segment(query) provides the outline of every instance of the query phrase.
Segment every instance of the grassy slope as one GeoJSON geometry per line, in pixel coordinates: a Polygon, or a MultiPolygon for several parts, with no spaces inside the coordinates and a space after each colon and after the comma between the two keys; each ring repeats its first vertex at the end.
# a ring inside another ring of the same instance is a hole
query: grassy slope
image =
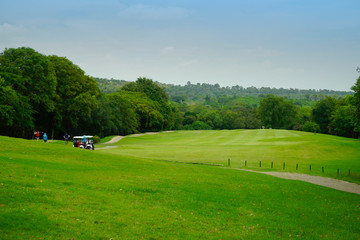
{"type": "MultiPolygon", "coordinates": [[[[128,157],[120,157],[112,151],[89,151],[73,148],[57,143],[47,143],[0,137],[1,146],[0,153],[0,236],[5,239],[25,239],[34,238],[57,239],[142,239],[287,239],[291,238],[316,239],[322,237],[326,239],[358,239],[360,226],[359,219],[360,212],[359,208],[360,196],[296,181],[289,181],[258,174],[214,167],[171,163],[128,157]]],[[[147,136],[138,139],[138,143],[147,142],[147,136]]]]}
{"type": "Polygon", "coordinates": [[[220,131],[184,131],[151,135],[135,138],[125,138],[117,144],[120,148],[112,150],[113,154],[118,154],[149,159],[167,160],[189,162],[203,162],[227,165],[229,157],[231,160],[231,167],[245,167],[245,161],[247,161],[247,167],[259,170],[260,162],[262,166],[261,170],[271,170],[271,162],[273,162],[274,170],[283,170],[283,164],[285,161],[285,171],[322,175],[335,178],[339,178],[350,181],[360,183],[360,141],[358,140],[327,135],[285,130],[224,130],[220,131]],[[348,169],[351,169],[351,177],[348,176],[348,169]],[[296,170],[296,164],[300,164],[298,170],[296,170]],[[337,176],[338,167],[341,175],[337,176]],[[324,167],[324,173],[322,173],[322,167],[324,167]]]}

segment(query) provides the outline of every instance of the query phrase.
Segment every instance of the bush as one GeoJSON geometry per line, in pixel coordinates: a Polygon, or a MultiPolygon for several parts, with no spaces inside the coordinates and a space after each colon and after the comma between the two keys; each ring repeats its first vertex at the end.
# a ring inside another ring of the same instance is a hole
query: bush
{"type": "Polygon", "coordinates": [[[301,131],[303,127],[300,123],[296,123],[293,127],[292,129],[294,130],[301,131]]]}
{"type": "Polygon", "coordinates": [[[100,141],[100,137],[96,135],[93,137],[94,144],[95,143],[99,143],[100,141]]]}
{"type": "Polygon", "coordinates": [[[318,132],[320,131],[320,127],[317,123],[310,121],[309,121],[305,123],[302,128],[302,131],[311,132],[318,132]]]}
{"type": "Polygon", "coordinates": [[[184,126],[184,129],[187,130],[209,130],[213,129],[207,124],[201,121],[195,121],[195,122],[189,125],[184,126]]]}

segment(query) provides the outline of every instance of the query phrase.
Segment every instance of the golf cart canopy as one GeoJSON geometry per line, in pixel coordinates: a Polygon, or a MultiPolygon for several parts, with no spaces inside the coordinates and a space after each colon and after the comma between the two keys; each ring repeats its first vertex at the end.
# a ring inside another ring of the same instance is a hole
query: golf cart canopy
{"type": "MultiPolygon", "coordinates": [[[[83,136],[74,136],[73,139],[75,140],[79,140],[83,139],[83,136]]],[[[88,139],[90,138],[93,138],[93,136],[87,135],[84,136],[88,139]]]]}

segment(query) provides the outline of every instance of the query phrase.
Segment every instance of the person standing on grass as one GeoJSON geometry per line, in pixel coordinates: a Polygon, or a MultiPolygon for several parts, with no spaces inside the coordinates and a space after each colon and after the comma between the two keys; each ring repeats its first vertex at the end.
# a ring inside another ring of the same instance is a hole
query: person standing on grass
{"type": "Polygon", "coordinates": [[[67,133],[65,133],[64,137],[65,141],[65,145],[69,144],[68,143],[68,139],[69,141],[70,135],[67,133]]]}
{"type": "Polygon", "coordinates": [[[48,138],[46,133],[43,134],[43,139],[45,143],[47,142],[48,138]]]}
{"type": "Polygon", "coordinates": [[[36,131],[35,135],[37,142],[39,140],[39,136],[40,134],[39,129],[38,131],[36,131]]]}
{"type": "Polygon", "coordinates": [[[86,148],[86,145],[87,139],[85,135],[83,135],[83,142],[82,140],[84,148],[86,148]]]}

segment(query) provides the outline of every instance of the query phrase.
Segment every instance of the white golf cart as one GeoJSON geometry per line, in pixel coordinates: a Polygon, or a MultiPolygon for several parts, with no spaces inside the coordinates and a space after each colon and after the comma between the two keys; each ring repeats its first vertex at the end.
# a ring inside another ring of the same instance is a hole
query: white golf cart
{"type": "Polygon", "coordinates": [[[94,147],[93,140],[93,136],[85,135],[81,136],[74,136],[73,139],[73,147],[77,147],[87,149],[92,150],[96,149],[94,147]],[[85,138],[85,142],[84,140],[85,138]]]}

